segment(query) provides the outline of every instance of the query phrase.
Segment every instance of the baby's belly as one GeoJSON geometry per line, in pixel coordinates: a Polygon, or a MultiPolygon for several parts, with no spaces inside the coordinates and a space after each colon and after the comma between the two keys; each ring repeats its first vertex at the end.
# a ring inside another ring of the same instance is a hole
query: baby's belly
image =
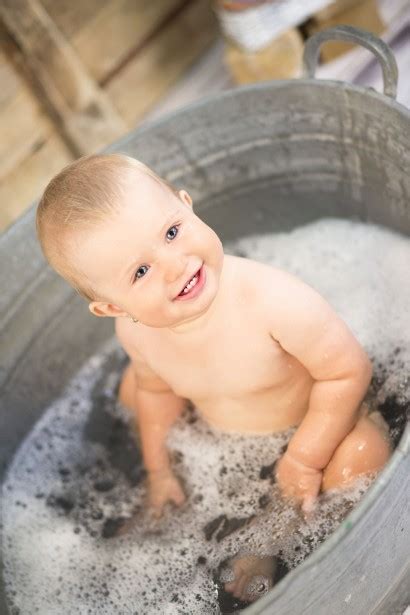
{"type": "Polygon", "coordinates": [[[290,390],[280,390],[273,388],[243,396],[239,399],[229,397],[192,400],[194,404],[204,419],[211,425],[218,429],[225,431],[260,434],[277,432],[299,424],[307,412],[312,382],[311,378],[306,378],[290,390]]]}

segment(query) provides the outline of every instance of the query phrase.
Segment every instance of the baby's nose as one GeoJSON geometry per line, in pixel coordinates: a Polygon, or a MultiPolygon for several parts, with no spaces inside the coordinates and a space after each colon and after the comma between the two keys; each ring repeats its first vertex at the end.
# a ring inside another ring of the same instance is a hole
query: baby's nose
{"type": "Polygon", "coordinates": [[[176,252],[171,255],[169,252],[167,256],[164,269],[165,273],[164,275],[166,282],[173,282],[180,278],[186,269],[187,263],[187,259],[185,255],[178,252],[176,252]]]}

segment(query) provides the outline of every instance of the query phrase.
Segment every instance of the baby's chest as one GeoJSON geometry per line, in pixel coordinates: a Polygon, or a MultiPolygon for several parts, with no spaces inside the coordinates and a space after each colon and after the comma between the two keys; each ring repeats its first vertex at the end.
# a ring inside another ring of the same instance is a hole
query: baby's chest
{"type": "Polygon", "coordinates": [[[235,334],[230,331],[223,338],[208,340],[204,343],[182,349],[165,343],[157,348],[155,353],[150,353],[149,361],[151,366],[172,388],[177,395],[197,400],[223,396],[236,397],[258,392],[271,387],[282,380],[287,372],[285,365],[286,361],[286,352],[267,334],[248,334],[242,331],[235,334]]]}

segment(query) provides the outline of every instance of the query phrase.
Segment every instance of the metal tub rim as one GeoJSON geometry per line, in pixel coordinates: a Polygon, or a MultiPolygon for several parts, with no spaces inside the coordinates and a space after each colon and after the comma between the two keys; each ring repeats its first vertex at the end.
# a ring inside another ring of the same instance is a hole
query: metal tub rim
{"type": "MultiPolygon", "coordinates": [[[[360,503],[349,515],[339,528],[302,563],[281,581],[263,598],[246,609],[247,613],[255,615],[271,605],[275,599],[291,589],[294,582],[308,570],[313,568],[326,557],[328,553],[343,542],[360,520],[364,518],[367,513],[385,490],[396,469],[408,454],[410,445],[410,429],[408,425],[396,449],[387,465],[360,503]]],[[[365,95],[367,99],[374,99],[385,104],[410,120],[410,111],[396,101],[368,88],[337,81],[310,79],[302,79],[293,81],[285,80],[275,82],[261,83],[230,90],[216,95],[212,95],[170,114],[163,118],[143,125],[136,131],[124,137],[104,151],[119,151],[137,135],[140,136],[154,128],[158,128],[169,125],[180,117],[193,112],[198,113],[202,108],[207,107],[215,101],[225,100],[251,92],[259,91],[271,94],[280,89],[316,88],[317,91],[330,88],[341,93],[345,90],[353,91],[359,95],[365,95]]],[[[22,218],[4,232],[0,238],[0,245],[13,234],[15,226],[25,222],[32,213],[32,207],[22,218]]]]}

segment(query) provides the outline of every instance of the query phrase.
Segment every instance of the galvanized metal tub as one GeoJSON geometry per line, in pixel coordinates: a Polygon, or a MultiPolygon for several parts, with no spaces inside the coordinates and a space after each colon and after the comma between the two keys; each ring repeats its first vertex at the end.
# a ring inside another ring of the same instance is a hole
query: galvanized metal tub
{"type": "MultiPolygon", "coordinates": [[[[285,230],[325,216],[352,217],[382,225],[410,235],[410,112],[394,101],[394,62],[379,41],[366,41],[376,49],[383,65],[388,96],[344,83],[309,79],[266,83],[231,91],[196,104],[131,134],[110,148],[141,158],[163,176],[191,191],[199,214],[225,241],[249,234],[285,230]]],[[[84,360],[113,333],[112,323],[91,318],[83,301],[47,267],[35,239],[33,208],[0,238],[1,287],[0,306],[1,322],[0,341],[1,351],[0,471],[2,480],[14,452],[51,400],[56,397],[84,360]]],[[[299,567],[284,578],[270,593],[245,611],[251,614],[261,613],[319,615],[350,613],[356,615],[401,613],[410,601],[409,580],[409,431],[408,427],[390,461],[367,495],[334,535],[299,567]]],[[[320,38],[316,38],[306,60],[312,74],[320,38]]],[[[0,613],[7,613],[5,593],[0,587],[0,613]]]]}

